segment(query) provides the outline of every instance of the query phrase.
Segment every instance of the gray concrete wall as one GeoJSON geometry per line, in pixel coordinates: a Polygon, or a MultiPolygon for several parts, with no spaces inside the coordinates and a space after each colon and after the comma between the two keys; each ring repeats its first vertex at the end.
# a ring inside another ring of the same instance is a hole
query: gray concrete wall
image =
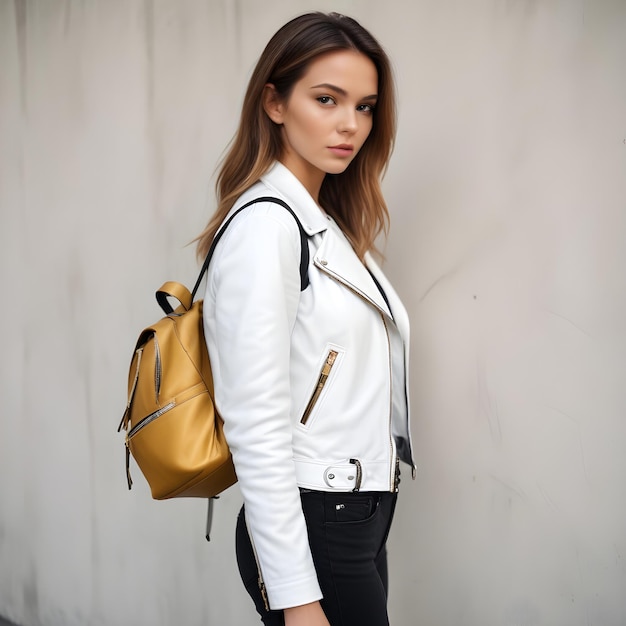
{"type": "MultiPolygon", "coordinates": [[[[385,43],[398,69],[401,133],[385,185],[393,218],[385,267],[406,301],[413,321],[413,426],[419,470],[416,482],[405,479],[390,544],[392,587],[390,603],[393,626],[623,626],[626,622],[626,85],[626,3],[620,0],[389,0],[318,1],[314,7],[353,14],[385,43]]],[[[115,432],[124,404],[128,361],[137,332],[159,314],[151,294],[166,278],[191,282],[197,270],[190,241],[204,225],[213,207],[212,178],[216,161],[233,132],[245,81],[264,43],[282,22],[312,7],[309,2],[241,1],[0,0],[0,272],[3,294],[0,369],[0,613],[23,626],[154,626],[256,623],[236,574],[232,547],[234,515],[241,499],[235,487],[220,500],[211,544],[203,540],[204,504],[196,501],[154,502],[136,468],[133,492],[125,491],[122,438],[115,432]]]]}

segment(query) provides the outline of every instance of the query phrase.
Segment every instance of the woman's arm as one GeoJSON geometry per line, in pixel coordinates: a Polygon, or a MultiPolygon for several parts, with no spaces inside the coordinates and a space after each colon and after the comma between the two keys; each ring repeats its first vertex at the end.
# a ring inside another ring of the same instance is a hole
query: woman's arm
{"type": "Polygon", "coordinates": [[[246,520],[267,590],[271,608],[277,609],[310,603],[322,598],[310,551],[293,461],[290,376],[291,335],[300,299],[300,239],[298,227],[291,215],[281,207],[273,204],[257,204],[244,211],[233,221],[216,250],[212,265],[205,303],[207,340],[214,376],[216,406],[224,421],[224,429],[233,457],[246,510],[246,520]]]}

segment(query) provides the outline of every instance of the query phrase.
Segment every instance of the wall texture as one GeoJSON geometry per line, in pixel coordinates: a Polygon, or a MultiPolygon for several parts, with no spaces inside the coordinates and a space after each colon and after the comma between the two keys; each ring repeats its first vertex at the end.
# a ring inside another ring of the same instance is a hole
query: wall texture
{"type": "MultiPolygon", "coordinates": [[[[401,130],[385,186],[393,218],[385,267],[408,304],[413,323],[413,426],[419,470],[416,482],[405,479],[390,545],[392,576],[391,613],[393,626],[623,626],[626,622],[626,76],[626,4],[621,0],[389,0],[318,1],[315,7],[352,14],[384,41],[398,69],[401,130]]],[[[195,501],[153,502],[137,469],[134,491],[125,491],[122,437],[115,432],[124,404],[128,361],[137,332],[159,314],[151,294],[166,278],[191,282],[197,270],[190,241],[204,225],[213,207],[213,169],[233,132],[246,79],[265,41],[286,19],[311,8],[311,3],[243,0],[0,0],[0,278],[3,292],[0,379],[0,613],[25,626],[157,626],[256,623],[235,573],[232,522],[241,499],[235,487],[220,500],[210,545],[203,540],[204,504],[195,501]]]]}

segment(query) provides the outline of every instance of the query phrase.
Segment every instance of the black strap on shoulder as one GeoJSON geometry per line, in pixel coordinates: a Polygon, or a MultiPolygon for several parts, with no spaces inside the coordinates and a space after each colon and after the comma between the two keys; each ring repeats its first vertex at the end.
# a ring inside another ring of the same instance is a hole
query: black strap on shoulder
{"type": "Polygon", "coordinates": [[[387,296],[379,281],[376,278],[373,273],[369,270],[368,270],[373,281],[374,282],[386,303],[389,310],[393,317],[393,313],[387,296]]]}
{"type": "Polygon", "coordinates": [[[276,197],[264,196],[255,199],[245,204],[236,211],[233,214],[224,224],[216,234],[203,264],[197,280],[192,291],[191,298],[193,303],[196,294],[204,275],[207,270],[217,244],[232,220],[242,211],[253,204],[261,202],[271,202],[280,205],[290,212],[294,218],[298,226],[300,234],[301,246],[300,274],[301,280],[301,291],[305,290],[309,283],[308,276],[309,254],[307,235],[300,221],[294,211],[282,200],[276,197]]]}

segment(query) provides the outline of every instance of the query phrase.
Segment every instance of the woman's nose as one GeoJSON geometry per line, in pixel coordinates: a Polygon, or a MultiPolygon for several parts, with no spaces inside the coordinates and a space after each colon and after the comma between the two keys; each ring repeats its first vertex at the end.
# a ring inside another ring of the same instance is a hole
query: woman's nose
{"type": "Polygon", "coordinates": [[[350,109],[346,109],[342,112],[342,116],[339,123],[339,131],[343,133],[354,133],[358,129],[357,116],[357,111],[351,108],[350,109]]]}

